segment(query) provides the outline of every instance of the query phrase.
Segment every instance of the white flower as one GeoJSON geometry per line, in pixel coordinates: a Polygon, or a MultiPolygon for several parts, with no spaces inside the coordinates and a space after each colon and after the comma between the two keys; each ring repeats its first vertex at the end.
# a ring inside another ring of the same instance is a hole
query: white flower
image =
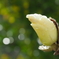
{"type": "Polygon", "coordinates": [[[31,25],[37,34],[40,39],[40,41],[41,41],[43,45],[50,46],[56,42],[57,40],[57,29],[54,23],[52,23],[54,22],[50,20],[50,19],[43,15],[39,14],[29,14],[25,17],[28,18],[31,23],[31,25]]]}

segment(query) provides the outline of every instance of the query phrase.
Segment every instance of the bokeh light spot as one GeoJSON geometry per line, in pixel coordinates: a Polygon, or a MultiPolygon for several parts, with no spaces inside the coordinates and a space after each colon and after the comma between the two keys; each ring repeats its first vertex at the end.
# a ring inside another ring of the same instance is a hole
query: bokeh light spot
{"type": "Polygon", "coordinates": [[[3,27],[0,23],[0,32],[3,28],[3,27]]]}
{"type": "Polygon", "coordinates": [[[9,23],[14,23],[15,22],[15,18],[14,17],[10,17],[9,19],[9,23]]]}
{"type": "Polygon", "coordinates": [[[10,39],[8,38],[4,38],[3,41],[4,44],[7,45],[10,43],[10,39]]]}
{"type": "Polygon", "coordinates": [[[10,30],[8,31],[7,32],[7,36],[10,36],[10,38],[13,34],[14,33],[10,30]]]}
{"type": "Polygon", "coordinates": [[[37,38],[37,40],[38,44],[42,45],[42,44],[39,38],[37,38]]]}
{"type": "Polygon", "coordinates": [[[9,37],[10,41],[10,43],[13,43],[14,42],[14,38],[13,37],[9,37]]]}
{"type": "Polygon", "coordinates": [[[8,55],[6,54],[2,54],[0,58],[1,59],[10,59],[8,55]]]}
{"type": "Polygon", "coordinates": [[[29,6],[29,3],[26,1],[24,1],[23,5],[26,10],[29,6]]]}
{"type": "Polygon", "coordinates": [[[24,34],[19,34],[18,37],[19,40],[24,40],[25,37],[24,34]]]}
{"type": "Polygon", "coordinates": [[[58,6],[59,4],[59,0],[55,0],[55,2],[58,6]]]}

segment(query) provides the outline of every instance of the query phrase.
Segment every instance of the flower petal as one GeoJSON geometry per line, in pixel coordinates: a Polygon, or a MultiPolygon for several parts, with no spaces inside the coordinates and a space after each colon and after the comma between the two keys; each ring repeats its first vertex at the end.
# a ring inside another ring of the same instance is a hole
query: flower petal
{"type": "Polygon", "coordinates": [[[50,19],[43,15],[39,14],[30,14],[26,16],[28,18],[31,23],[31,25],[37,34],[40,39],[40,40],[42,43],[42,44],[50,46],[51,45],[57,41],[57,29],[55,25],[50,19]]]}

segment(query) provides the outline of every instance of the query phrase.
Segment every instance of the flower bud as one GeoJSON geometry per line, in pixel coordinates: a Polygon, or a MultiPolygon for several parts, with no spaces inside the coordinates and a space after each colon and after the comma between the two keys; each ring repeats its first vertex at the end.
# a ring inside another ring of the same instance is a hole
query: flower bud
{"type": "Polygon", "coordinates": [[[37,34],[40,39],[41,43],[44,45],[49,46],[53,44],[57,41],[57,29],[54,23],[52,23],[54,22],[50,20],[50,19],[43,15],[39,14],[29,14],[25,17],[28,18],[31,23],[31,25],[37,34]]]}

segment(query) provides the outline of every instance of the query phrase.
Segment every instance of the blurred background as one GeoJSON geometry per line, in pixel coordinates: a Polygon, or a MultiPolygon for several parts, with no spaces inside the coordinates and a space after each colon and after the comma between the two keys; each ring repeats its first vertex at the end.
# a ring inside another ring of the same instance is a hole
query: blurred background
{"type": "Polygon", "coordinates": [[[38,49],[40,41],[37,39],[39,39],[37,35],[33,29],[30,25],[30,21],[29,23],[28,19],[26,19],[26,15],[29,14],[36,13],[45,15],[49,17],[55,18],[58,23],[59,21],[59,0],[0,0],[0,59],[48,59],[46,58],[51,59],[59,59],[59,56],[55,56],[53,55],[53,51],[51,52],[45,52],[41,51],[38,49]]]}

